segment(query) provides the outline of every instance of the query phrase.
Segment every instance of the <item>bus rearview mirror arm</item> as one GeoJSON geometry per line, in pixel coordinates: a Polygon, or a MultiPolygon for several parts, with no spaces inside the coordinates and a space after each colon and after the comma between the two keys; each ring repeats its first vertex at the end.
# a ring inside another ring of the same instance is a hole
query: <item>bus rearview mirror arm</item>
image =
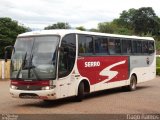
{"type": "Polygon", "coordinates": [[[8,54],[7,50],[6,52],[5,50],[5,57],[4,55],[5,61],[6,62],[7,62],[8,54]]]}

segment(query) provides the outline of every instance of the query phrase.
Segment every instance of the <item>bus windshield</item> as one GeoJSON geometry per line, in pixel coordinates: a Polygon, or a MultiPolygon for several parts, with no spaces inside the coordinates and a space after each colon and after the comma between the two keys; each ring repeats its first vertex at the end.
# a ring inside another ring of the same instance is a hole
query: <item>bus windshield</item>
{"type": "Polygon", "coordinates": [[[35,37],[25,37],[17,38],[15,45],[15,49],[14,49],[11,60],[11,79],[30,80],[40,80],[55,79],[56,75],[56,71],[57,51],[59,41],[59,37],[57,36],[37,36],[35,37]]]}

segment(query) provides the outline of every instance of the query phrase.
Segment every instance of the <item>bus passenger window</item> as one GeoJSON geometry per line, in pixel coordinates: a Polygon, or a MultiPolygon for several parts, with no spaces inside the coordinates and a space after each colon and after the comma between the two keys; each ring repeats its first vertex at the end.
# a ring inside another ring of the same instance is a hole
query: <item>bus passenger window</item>
{"type": "Polygon", "coordinates": [[[121,43],[120,39],[115,39],[115,52],[117,53],[121,53],[121,43]]]}
{"type": "Polygon", "coordinates": [[[131,40],[122,40],[122,53],[125,53],[130,54],[131,52],[131,40]]]}
{"type": "Polygon", "coordinates": [[[142,42],[141,41],[137,41],[137,53],[142,53],[142,42]]]}
{"type": "Polygon", "coordinates": [[[108,43],[108,47],[110,55],[111,54],[115,54],[115,44],[114,39],[110,39],[108,43]]]}
{"type": "Polygon", "coordinates": [[[149,54],[155,53],[154,52],[154,41],[149,41],[149,47],[148,45],[149,49],[149,54]]]}
{"type": "Polygon", "coordinates": [[[96,54],[100,55],[104,55],[108,54],[108,43],[107,38],[99,37],[100,38],[96,38],[95,41],[95,50],[96,54]]]}
{"type": "Polygon", "coordinates": [[[79,45],[79,53],[85,53],[85,49],[83,45],[82,44],[81,42],[79,45]]]}
{"type": "Polygon", "coordinates": [[[137,41],[133,40],[132,45],[132,53],[137,53],[137,41]]]}
{"type": "Polygon", "coordinates": [[[93,41],[92,37],[90,37],[83,35],[79,35],[78,38],[78,47],[79,51],[78,49],[79,55],[83,55],[81,56],[86,55],[92,55],[93,53],[93,41]]]}
{"type": "Polygon", "coordinates": [[[92,37],[86,37],[86,45],[85,43],[86,47],[85,45],[86,49],[86,53],[93,53],[93,41],[92,37]]]}
{"type": "Polygon", "coordinates": [[[148,53],[148,41],[143,41],[142,48],[143,53],[148,53]]]}

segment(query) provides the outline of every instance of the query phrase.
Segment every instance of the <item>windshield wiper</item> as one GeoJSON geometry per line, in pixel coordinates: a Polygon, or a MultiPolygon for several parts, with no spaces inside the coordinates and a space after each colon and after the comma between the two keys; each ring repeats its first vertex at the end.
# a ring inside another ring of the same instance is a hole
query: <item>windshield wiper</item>
{"type": "Polygon", "coordinates": [[[22,69],[25,64],[26,59],[27,55],[27,53],[26,51],[24,58],[22,59],[22,63],[20,69],[19,69],[16,77],[18,80],[19,76],[19,75],[22,69]]]}
{"type": "Polygon", "coordinates": [[[35,67],[36,66],[32,65],[33,54],[31,58],[30,57],[29,65],[26,66],[25,64],[27,55],[27,52],[26,52],[23,59],[22,58],[22,63],[20,69],[18,71],[16,78],[18,79],[21,71],[23,68],[26,69],[28,69],[28,78],[30,78],[30,71],[32,68],[34,75],[35,73],[36,79],[39,79],[39,77],[35,69],[35,67]]]}
{"type": "Polygon", "coordinates": [[[40,79],[35,69],[35,66],[32,64],[33,54],[32,55],[29,62],[28,71],[28,78],[30,78],[30,71],[32,68],[34,75],[35,73],[36,79],[40,80],[40,79]]]}

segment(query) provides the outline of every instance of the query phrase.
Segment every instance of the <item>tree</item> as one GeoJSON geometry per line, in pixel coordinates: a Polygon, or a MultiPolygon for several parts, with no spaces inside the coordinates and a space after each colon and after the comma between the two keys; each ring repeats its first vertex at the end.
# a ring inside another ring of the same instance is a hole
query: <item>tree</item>
{"type": "Polygon", "coordinates": [[[91,32],[99,32],[98,29],[92,28],[88,30],[91,32]]]}
{"type": "Polygon", "coordinates": [[[115,26],[111,23],[109,22],[101,22],[103,23],[99,23],[98,26],[98,31],[104,33],[114,33],[115,26]]]}
{"type": "Polygon", "coordinates": [[[70,29],[71,28],[69,24],[64,22],[58,22],[58,23],[50,25],[44,28],[45,30],[54,29],[70,29]]]}
{"type": "Polygon", "coordinates": [[[76,27],[76,29],[83,31],[87,31],[86,30],[83,26],[78,26],[80,27],[76,27]]]}
{"type": "Polygon", "coordinates": [[[126,35],[130,35],[134,32],[133,31],[125,27],[117,25],[118,24],[114,21],[110,22],[106,22],[100,23],[98,25],[98,30],[99,32],[108,33],[119,34],[126,35]]]}
{"type": "Polygon", "coordinates": [[[155,13],[153,9],[150,7],[144,7],[137,9],[133,9],[133,8],[128,10],[128,11],[125,10],[121,13],[119,18],[118,19],[114,19],[113,22],[115,24],[119,26],[119,27],[126,28],[134,32],[134,34],[139,35],[147,35],[148,33],[154,35],[156,35],[160,33],[160,21],[158,17],[155,13]]]}
{"type": "Polygon", "coordinates": [[[144,34],[151,33],[153,35],[159,34],[158,33],[160,29],[160,25],[158,16],[155,14],[154,10],[150,7],[143,7],[141,8],[140,8],[136,11],[134,16],[133,17],[133,25],[135,33],[139,35],[144,34]]]}
{"type": "Polygon", "coordinates": [[[114,19],[113,22],[114,23],[121,27],[124,27],[129,29],[133,29],[133,18],[136,12],[136,9],[132,8],[127,11],[125,10],[121,12],[123,13],[121,13],[119,18],[118,19],[114,19]]]}
{"type": "Polygon", "coordinates": [[[128,35],[133,35],[134,34],[133,30],[123,27],[118,27],[117,25],[117,28],[114,33],[115,34],[128,35]]]}
{"type": "Polygon", "coordinates": [[[10,19],[12,18],[2,17],[4,18],[0,18],[0,58],[3,58],[4,54],[4,47],[10,45],[14,45],[14,43],[18,34],[23,33],[30,30],[28,29],[30,28],[27,28],[21,25],[19,25],[17,21],[10,19]]]}

